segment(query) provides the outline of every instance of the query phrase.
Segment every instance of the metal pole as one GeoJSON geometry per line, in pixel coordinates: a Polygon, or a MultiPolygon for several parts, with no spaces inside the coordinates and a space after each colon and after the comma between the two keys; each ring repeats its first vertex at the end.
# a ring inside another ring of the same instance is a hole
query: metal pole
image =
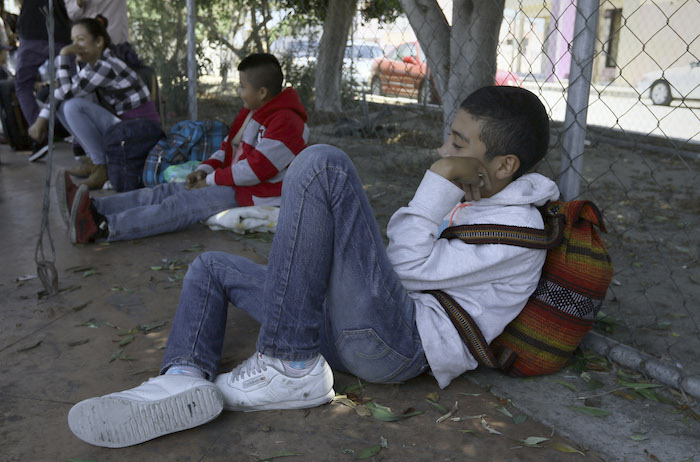
{"type": "Polygon", "coordinates": [[[579,196],[582,171],[584,144],[587,126],[587,112],[591,83],[593,61],[595,50],[599,5],[597,0],[577,0],[576,15],[571,55],[571,61],[566,115],[562,135],[562,154],[559,181],[559,187],[564,201],[572,200],[579,196]]]}
{"type": "Polygon", "coordinates": [[[196,13],[196,9],[195,0],[187,0],[187,41],[188,45],[187,49],[188,57],[188,118],[191,120],[197,120],[197,71],[195,33],[196,13]]]}

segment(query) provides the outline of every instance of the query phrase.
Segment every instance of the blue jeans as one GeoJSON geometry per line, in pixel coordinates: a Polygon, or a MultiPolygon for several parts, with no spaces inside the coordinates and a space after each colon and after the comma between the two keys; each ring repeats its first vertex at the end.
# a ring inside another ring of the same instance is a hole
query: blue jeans
{"type": "Polygon", "coordinates": [[[191,265],[184,280],[180,300],[166,348],[162,372],[173,364],[194,366],[204,371],[210,379],[216,376],[221,357],[229,301],[249,314],[262,325],[256,346],[259,352],[285,360],[306,360],[321,353],[334,369],[351,373],[370,382],[399,382],[415,377],[427,369],[427,363],[416,326],[414,301],[403,287],[386,254],[378,227],[360,180],[349,158],[339,149],[325,145],[315,145],[301,152],[290,166],[284,180],[278,225],[267,268],[241,257],[217,252],[202,253],[191,265]]]}
{"type": "Polygon", "coordinates": [[[204,220],[215,214],[238,206],[233,188],[229,186],[210,186],[198,189],[186,190],[184,183],[165,183],[152,188],[144,188],[93,199],[93,203],[99,213],[107,218],[109,233],[108,241],[136,239],[179,230],[204,220]]]}
{"type": "Polygon", "coordinates": [[[95,164],[106,164],[107,158],[103,141],[107,130],[121,121],[121,119],[100,105],[80,97],[74,97],[62,102],[58,108],[57,115],[63,126],[70,132],[93,162],[95,164]]]}

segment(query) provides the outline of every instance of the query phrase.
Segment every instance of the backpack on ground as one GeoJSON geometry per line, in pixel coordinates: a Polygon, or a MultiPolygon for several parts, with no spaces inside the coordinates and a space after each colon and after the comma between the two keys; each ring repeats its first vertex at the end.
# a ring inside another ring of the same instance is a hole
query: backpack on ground
{"type": "Polygon", "coordinates": [[[153,147],[146,160],[142,175],[144,186],[152,187],[165,182],[164,172],[167,167],[189,161],[204,161],[220,147],[229,130],[227,126],[221,122],[209,120],[203,121],[191,121],[187,120],[178,123],[173,127],[167,137],[161,140],[153,147]]]}
{"type": "Polygon", "coordinates": [[[107,169],[109,180],[114,189],[119,192],[128,191],[143,187],[142,174],[146,158],[156,143],[165,136],[160,124],[148,118],[135,118],[121,121],[108,129],[104,138],[107,161],[107,169]]]}
{"type": "Polygon", "coordinates": [[[505,244],[548,250],[538,285],[521,312],[489,346],[485,340],[477,325],[466,311],[451,297],[443,291],[426,291],[438,300],[455,326],[461,338],[480,365],[503,370],[512,376],[528,376],[549,374],[560,370],[566,363],[585,335],[591,328],[604,298],[613,274],[612,261],[594,225],[606,232],[601,213],[591,201],[549,202],[541,210],[545,223],[545,230],[501,225],[466,225],[450,227],[443,231],[441,238],[460,239],[469,244],[505,244]]]}

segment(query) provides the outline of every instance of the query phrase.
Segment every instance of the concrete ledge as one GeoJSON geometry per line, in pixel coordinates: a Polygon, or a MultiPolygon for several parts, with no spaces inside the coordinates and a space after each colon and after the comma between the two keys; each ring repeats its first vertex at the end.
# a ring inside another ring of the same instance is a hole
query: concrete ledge
{"type": "Polygon", "coordinates": [[[595,332],[589,332],[582,342],[582,346],[623,366],[643,373],[664,384],[680,390],[700,400],[700,376],[688,376],[679,368],[667,361],[660,360],[595,332]]]}

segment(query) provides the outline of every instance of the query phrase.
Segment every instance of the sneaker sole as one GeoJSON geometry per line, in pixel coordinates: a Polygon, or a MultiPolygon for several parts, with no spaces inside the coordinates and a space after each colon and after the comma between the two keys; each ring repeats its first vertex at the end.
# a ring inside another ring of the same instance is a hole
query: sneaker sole
{"type": "Polygon", "coordinates": [[[58,173],[56,181],[56,191],[58,203],[58,207],[65,225],[67,227],[69,226],[71,209],[70,211],[68,207],[66,192],[65,171],[61,169],[58,173]]]}
{"type": "Polygon", "coordinates": [[[334,390],[332,388],[325,396],[309,400],[297,400],[278,402],[256,406],[246,407],[238,407],[230,405],[224,405],[224,409],[228,411],[234,411],[251,412],[269,410],[287,410],[313,408],[331,402],[335,396],[334,390]]]}
{"type": "Polygon", "coordinates": [[[152,402],[139,402],[117,397],[105,397],[88,399],[75,405],[68,414],[68,423],[72,432],[83,441],[96,446],[115,448],[131,446],[168,434],[192,428],[211,421],[219,415],[223,408],[223,399],[219,391],[214,387],[198,387],[186,391],[180,394],[152,402]]]}
{"type": "Polygon", "coordinates": [[[85,185],[81,185],[76,192],[73,201],[70,214],[68,226],[69,226],[69,234],[70,240],[72,244],[77,244],[77,220],[78,210],[79,204],[84,194],[89,194],[89,190],[85,185]]]}
{"type": "Polygon", "coordinates": [[[29,162],[34,162],[46,156],[48,152],[48,144],[40,149],[35,153],[34,153],[28,158],[29,162]]]}

